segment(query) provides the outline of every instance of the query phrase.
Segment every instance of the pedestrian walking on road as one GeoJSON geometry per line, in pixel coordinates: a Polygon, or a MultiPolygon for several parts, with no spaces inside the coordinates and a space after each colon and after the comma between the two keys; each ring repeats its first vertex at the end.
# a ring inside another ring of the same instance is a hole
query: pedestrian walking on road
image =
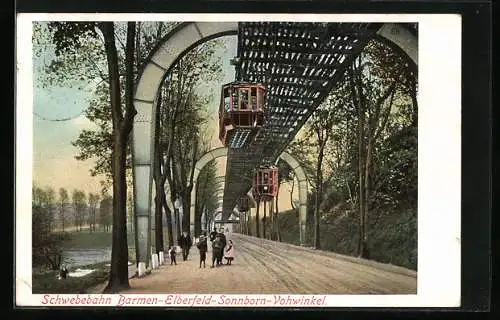
{"type": "Polygon", "coordinates": [[[175,247],[170,247],[168,252],[170,257],[171,263],[169,264],[173,265],[173,264],[177,265],[176,260],[176,251],[175,247]]]}
{"type": "Polygon", "coordinates": [[[192,241],[190,235],[185,230],[179,238],[179,245],[181,246],[183,258],[183,261],[186,261],[188,257],[189,253],[189,251],[192,245],[192,241]]]}
{"type": "Polygon", "coordinates": [[[232,240],[229,240],[229,244],[228,244],[226,249],[225,252],[225,258],[227,262],[226,263],[227,265],[231,265],[231,264],[234,259],[234,249],[232,240]]]}
{"type": "Polygon", "coordinates": [[[203,262],[203,266],[205,269],[206,253],[208,248],[207,244],[207,240],[205,236],[203,235],[201,235],[198,243],[197,244],[197,248],[199,249],[200,257],[200,265],[199,267],[201,268],[202,261],[203,262]]]}
{"type": "Polygon", "coordinates": [[[210,233],[210,241],[213,242],[218,233],[216,228],[214,226],[214,230],[210,233]]]}
{"type": "Polygon", "coordinates": [[[224,233],[222,232],[218,234],[218,236],[220,239],[222,243],[222,248],[221,253],[219,257],[218,264],[221,265],[222,265],[222,261],[224,254],[224,248],[226,247],[227,243],[226,237],[224,233]]]}
{"type": "Polygon", "coordinates": [[[212,244],[212,264],[211,268],[214,268],[215,263],[218,267],[220,265],[220,261],[222,261],[222,256],[224,247],[220,238],[218,234],[213,241],[212,244]]]}

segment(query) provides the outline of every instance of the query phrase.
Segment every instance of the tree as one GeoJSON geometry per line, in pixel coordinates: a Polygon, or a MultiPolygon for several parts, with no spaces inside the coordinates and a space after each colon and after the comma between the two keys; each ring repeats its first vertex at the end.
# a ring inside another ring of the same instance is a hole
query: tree
{"type": "Polygon", "coordinates": [[[280,187],[283,182],[290,181],[294,181],[294,172],[286,162],[280,159],[277,164],[278,168],[278,175],[277,196],[272,200],[276,203],[272,207],[271,211],[272,219],[272,230],[271,239],[274,240],[281,241],[281,236],[280,232],[278,216],[279,212],[279,195],[280,187]]]}
{"type": "Polygon", "coordinates": [[[387,123],[393,104],[398,85],[404,82],[408,82],[408,67],[399,56],[380,43],[372,41],[361,55],[355,61],[348,70],[348,77],[351,93],[352,103],[358,114],[358,156],[359,200],[360,233],[358,249],[360,257],[369,258],[368,241],[368,219],[370,208],[370,200],[372,196],[373,174],[374,174],[373,159],[376,145],[387,123]]]}
{"type": "Polygon", "coordinates": [[[53,229],[54,215],[54,208],[53,208],[55,201],[55,196],[53,188],[49,187],[40,187],[33,183],[32,191],[33,197],[32,203],[45,209],[43,211],[47,216],[44,221],[47,223],[47,227],[50,233],[53,229]]]}
{"type": "Polygon", "coordinates": [[[108,195],[103,195],[101,202],[100,200],[99,211],[99,225],[103,226],[103,231],[108,232],[110,231],[111,221],[112,223],[113,203],[113,198],[108,195]]]}
{"type": "Polygon", "coordinates": [[[54,228],[55,205],[55,192],[53,188],[51,187],[46,187],[44,191],[45,196],[45,200],[47,209],[48,221],[49,232],[52,232],[54,228]]]}
{"type": "Polygon", "coordinates": [[[59,214],[61,223],[61,227],[63,232],[65,231],[66,213],[65,207],[69,200],[68,191],[64,188],[60,188],[59,191],[59,214]]]}
{"type": "Polygon", "coordinates": [[[45,204],[45,196],[44,189],[39,187],[34,183],[33,182],[32,189],[32,198],[33,196],[32,203],[33,205],[42,206],[45,204]]]}
{"type": "Polygon", "coordinates": [[[58,270],[60,267],[63,260],[63,253],[61,245],[65,238],[65,237],[59,234],[51,233],[49,225],[50,225],[50,219],[47,210],[48,209],[36,204],[32,206],[32,261],[33,267],[48,267],[53,270],[58,270]]]}
{"type": "Polygon", "coordinates": [[[96,230],[96,224],[97,220],[96,219],[97,205],[99,201],[99,195],[91,193],[90,192],[88,196],[89,208],[89,220],[90,232],[95,232],[96,230]]]}
{"type": "Polygon", "coordinates": [[[55,53],[57,58],[50,65],[48,74],[60,83],[79,80],[89,83],[94,83],[96,78],[105,79],[109,86],[108,95],[112,121],[112,141],[113,145],[111,161],[113,188],[113,205],[114,217],[112,255],[110,281],[107,290],[115,291],[119,289],[128,287],[128,252],[127,247],[125,217],[126,187],[125,170],[126,148],[128,144],[128,138],[136,112],[133,106],[132,98],[133,94],[133,61],[135,38],[135,23],[130,21],[127,25],[127,39],[125,71],[125,110],[122,110],[118,56],[116,46],[114,22],[50,22],[49,27],[52,33],[52,39],[56,48],[55,53]],[[107,66],[107,77],[100,68],[99,64],[107,66]]]}
{"type": "Polygon", "coordinates": [[[348,243],[336,244],[350,237],[351,227],[345,225],[356,214],[358,231],[356,255],[366,258],[372,257],[371,250],[377,246],[377,258],[385,255],[378,250],[391,241],[395,241],[392,246],[401,248],[401,238],[410,246],[413,240],[408,240],[413,230],[403,237],[399,221],[408,221],[407,225],[412,225],[415,219],[410,212],[416,213],[416,187],[416,166],[417,84],[416,71],[406,60],[382,43],[372,41],[366,47],[325,101],[306,124],[289,147],[289,152],[295,155],[308,175],[315,178],[310,181],[312,186],[311,209],[315,210],[315,228],[325,230],[321,238],[330,241],[327,246],[344,250],[348,247],[348,243]],[[322,138],[313,129],[321,127],[314,117],[323,111],[332,113],[324,118],[334,121],[326,131],[326,142],[324,146],[320,171],[318,165],[322,138]],[[370,236],[375,242],[371,248],[370,236]],[[334,108],[328,106],[329,101],[333,103],[334,108]],[[398,225],[389,225],[389,221],[394,222],[398,225]],[[316,213],[319,208],[319,220],[316,213]]]}
{"type": "Polygon", "coordinates": [[[290,147],[292,154],[297,154],[302,165],[308,173],[308,176],[314,177],[313,186],[315,195],[314,208],[314,246],[317,250],[321,248],[320,237],[321,205],[324,185],[324,168],[323,164],[325,156],[325,150],[330,137],[330,133],[332,129],[339,121],[337,112],[339,105],[343,100],[336,95],[331,94],[325,100],[315,111],[306,125],[304,137],[296,140],[290,147]],[[317,156],[312,158],[311,153],[317,156]]]}
{"type": "Polygon", "coordinates": [[[258,195],[254,195],[254,197],[257,203],[256,210],[256,214],[255,218],[256,226],[255,224],[256,230],[256,235],[259,239],[260,237],[260,202],[260,198],[258,195]]]}
{"type": "Polygon", "coordinates": [[[122,289],[129,288],[128,275],[128,257],[126,215],[126,181],[125,170],[127,142],[131,131],[134,117],[136,113],[133,103],[133,69],[136,27],[134,22],[128,22],[127,27],[126,60],[126,82],[125,99],[126,111],[122,112],[120,89],[120,82],[114,30],[114,22],[103,22],[98,25],[104,36],[110,86],[110,102],[112,110],[113,136],[113,163],[112,167],[113,179],[113,213],[112,246],[112,255],[109,282],[105,290],[107,292],[116,292],[122,289]]]}
{"type": "Polygon", "coordinates": [[[133,194],[129,189],[128,196],[128,215],[129,227],[128,229],[130,232],[134,232],[134,201],[133,194]]]}
{"type": "Polygon", "coordinates": [[[264,198],[263,201],[263,217],[262,221],[263,229],[263,238],[266,239],[266,230],[267,226],[266,224],[267,206],[267,199],[264,198]]]}
{"type": "MultiPolygon", "coordinates": [[[[196,221],[201,221],[201,217],[204,212],[214,212],[217,208],[217,190],[219,187],[216,178],[217,169],[215,160],[213,160],[208,163],[205,166],[200,172],[198,177],[198,181],[196,185],[196,199],[195,203],[196,221]]],[[[207,226],[197,226],[196,234],[200,234],[202,229],[206,230],[207,226]]],[[[208,216],[206,220],[208,224],[208,216]]]]}
{"type": "Polygon", "coordinates": [[[85,220],[86,201],[85,200],[86,196],[84,191],[75,189],[72,194],[73,207],[74,217],[74,223],[77,230],[77,231],[81,231],[82,228],[85,220]]]}
{"type": "MultiPolygon", "coordinates": [[[[173,243],[172,235],[172,210],[178,216],[178,212],[174,207],[174,202],[179,197],[182,201],[183,220],[182,224],[185,231],[189,231],[191,192],[194,185],[194,167],[198,156],[209,150],[209,142],[205,140],[202,111],[210,99],[210,94],[204,95],[196,92],[199,86],[215,81],[221,76],[221,69],[219,60],[214,61],[215,49],[221,44],[217,41],[210,41],[188,52],[171,70],[167,76],[161,88],[160,95],[161,110],[159,111],[158,138],[155,150],[155,161],[156,211],[163,206],[166,216],[169,239],[169,243],[173,243]],[[165,182],[167,182],[170,203],[167,202],[165,182]]],[[[176,234],[180,233],[180,221],[176,215],[176,234]]],[[[155,215],[159,217],[159,211],[155,215]]]]}

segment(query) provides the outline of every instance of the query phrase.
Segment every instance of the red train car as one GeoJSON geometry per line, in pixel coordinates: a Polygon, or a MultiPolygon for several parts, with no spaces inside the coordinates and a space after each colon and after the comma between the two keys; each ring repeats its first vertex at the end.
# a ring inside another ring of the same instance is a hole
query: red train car
{"type": "Polygon", "coordinates": [[[249,208],[251,207],[250,200],[248,196],[244,196],[239,198],[237,203],[238,209],[241,212],[246,212],[251,209],[249,208]]]}
{"type": "Polygon", "coordinates": [[[254,171],[253,184],[253,191],[254,195],[258,197],[262,200],[269,200],[276,196],[278,191],[278,182],[279,184],[278,175],[278,167],[262,167],[258,168],[254,171]]]}
{"type": "Polygon", "coordinates": [[[246,146],[253,139],[264,123],[265,97],[265,87],[261,84],[238,82],[233,82],[222,86],[221,100],[219,112],[220,125],[219,138],[224,146],[232,148],[240,148],[246,146]]]}

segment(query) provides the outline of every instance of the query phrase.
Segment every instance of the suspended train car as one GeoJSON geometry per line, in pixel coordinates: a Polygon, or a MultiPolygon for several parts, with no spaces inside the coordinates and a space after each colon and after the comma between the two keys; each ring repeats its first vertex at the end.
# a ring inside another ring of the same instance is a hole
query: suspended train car
{"type": "Polygon", "coordinates": [[[219,138],[224,146],[231,148],[240,148],[249,144],[258,132],[264,123],[265,95],[265,88],[262,84],[239,82],[233,82],[222,86],[221,100],[219,112],[220,127],[219,138]]]}
{"type": "Polygon", "coordinates": [[[278,168],[273,166],[258,167],[254,172],[253,183],[253,196],[263,201],[268,201],[277,195],[278,189],[278,168]]]}
{"type": "Polygon", "coordinates": [[[238,211],[241,212],[248,212],[246,211],[250,210],[251,206],[249,197],[245,195],[245,196],[239,198],[237,202],[238,211]]]}

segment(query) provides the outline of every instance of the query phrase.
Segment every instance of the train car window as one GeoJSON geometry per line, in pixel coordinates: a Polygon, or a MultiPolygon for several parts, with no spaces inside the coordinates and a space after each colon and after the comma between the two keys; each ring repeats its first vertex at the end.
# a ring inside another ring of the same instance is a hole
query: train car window
{"type": "Polygon", "coordinates": [[[259,111],[263,109],[264,99],[264,91],[263,89],[259,87],[257,92],[258,96],[258,101],[257,110],[259,110],[259,111]]]}
{"type": "Polygon", "coordinates": [[[227,87],[225,88],[224,89],[223,95],[224,99],[224,110],[225,112],[229,112],[230,108],[230,88],[227,87]]]}
{"type": "Polygon", "coordinates": [[[252,87],[251,90],[251,106],[252,110],[256,110],[257,108],[257,89],[256,87],[252,87]]]}
{"type": "Polygon", "coordinates": [[[239,88],[240,96],[240,108],[241,110],[245,110],[248,109],[248,105],[249,101],[248,92],[247,88],[241,88],[240,90],[239,88]]]}
{"type": "Polygon", "coordinates": [[[239,102],[238,95],[238,91],[236,90],[231,90],[232,102],[232,108],[231,106],[232,111],[238,110],[238,100],[239,102]]]}

